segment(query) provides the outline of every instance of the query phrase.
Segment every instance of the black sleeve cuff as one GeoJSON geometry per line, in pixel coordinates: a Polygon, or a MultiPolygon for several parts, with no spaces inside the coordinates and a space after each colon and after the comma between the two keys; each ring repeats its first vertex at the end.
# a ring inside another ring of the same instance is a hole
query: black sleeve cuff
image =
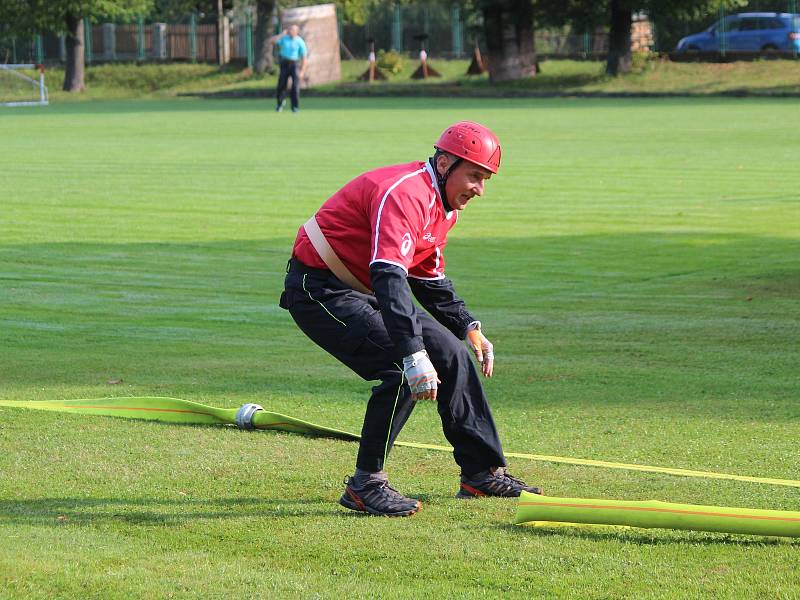
{"type": "Polygon", "coordinates": [[[420,337],[415,337],[395,345],[395,353],[397,358],[401,359],[412,354],[425,349],[423,339],[420,335],[420,337]]]}
{"type": "Polygon", "coordinates": [[[417,318],[416,308],[413,302],[405,271],[400,267],[387,263],[377,262],[370,265],[370,274],[372,286],[380,309],[382,318],[394,347],[396,357],[400,359],[424,348],[422,329],[417,318]]]}

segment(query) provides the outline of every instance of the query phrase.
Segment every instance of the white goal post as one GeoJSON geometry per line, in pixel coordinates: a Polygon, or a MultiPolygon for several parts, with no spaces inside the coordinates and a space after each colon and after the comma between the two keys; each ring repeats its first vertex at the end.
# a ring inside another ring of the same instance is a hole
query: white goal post
{"type": "Polygon", "coordinates": [[[0,64],[0,106],[24,106],[45,105],[49,103],[47,89],[44,76],[44,67],[40,65],[28,64],[0,64]],[[38,70],[38,78],[36,72],[38,70]]]}

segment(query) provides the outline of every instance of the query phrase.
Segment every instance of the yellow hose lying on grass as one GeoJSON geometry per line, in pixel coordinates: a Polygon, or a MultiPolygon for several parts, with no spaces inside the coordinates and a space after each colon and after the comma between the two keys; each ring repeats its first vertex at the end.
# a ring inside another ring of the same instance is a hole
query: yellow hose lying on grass
{"type": "Polygon", "coordinates": [[[519,499],[515,523],[543,525],[554,524],[573,524],[616,525],[645,528],[662,528],[769,536],[800,537],[800,512],[681,504],[663,502],[654,500],[644,501],[621,501],[615,500],[549,497],[523,492],[519,499]]]}
{"type": "MultiPolygon", "coordinates": [[[[267,429],[354,441],[361,439],[358,434],[319,425],[278,413],[266,411],[256,404],[246,404],[239,408],[224,409],[211,407],[182,399],[159,397],[133,397],[50,401],[0,401],[0,407],[20,408],[82,414],[89,414],[185,424],[234,424],[244,429],[267,429]]],[[[732,480],[800,488],[800,481],[783,479],[757,477],[706,471],[693,470],[534,454],[506,452],[507,457],[547,462],[657,473],[689,477],[732,480]]],[[[448,452],[452,452],[452,447],[412,442],[395,442],[397,446],[448,452]]]]}

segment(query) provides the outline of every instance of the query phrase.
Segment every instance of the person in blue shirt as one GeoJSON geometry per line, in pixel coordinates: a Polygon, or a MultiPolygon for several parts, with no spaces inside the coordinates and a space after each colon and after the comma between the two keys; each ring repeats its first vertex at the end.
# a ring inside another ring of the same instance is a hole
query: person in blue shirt
{"type": "Polygon", "coordinates": [[[280,64],[280,72],[276,91],[277,101],[276,113],[282,111],[285,105],[285,97],[288,80],[291,76],[292,81],[291,94],[291,110],[296,113],[299,109],[299,97],[300,83],[304,75],[307,62],[307,48],[305,42],[299,35],[299,29],[298,25],[292,25],[281,33],[272,37],[271,41],[277,45],[280,64]]]}

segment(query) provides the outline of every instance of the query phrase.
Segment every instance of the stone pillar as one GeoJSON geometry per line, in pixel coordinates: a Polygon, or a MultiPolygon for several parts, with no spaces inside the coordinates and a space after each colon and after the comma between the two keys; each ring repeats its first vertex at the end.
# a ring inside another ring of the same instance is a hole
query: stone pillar
{"type": "Polygon", "coordinates": [[[156,60],[165,60],[167,57],[167,25],[164,23],[154,23],[152,26],[152,34],[153,56],[156,60]]]}
{"type": "Polygon", "coordinates": [[[103,59],[107,61],[112,61],[116,59],[116,46],[115,25],[112,23],[103,23],[102,28],[103,42],[104,54],[103,59]]]}
{"type": "Polygon", "coordinates": [[[236,59],[241,58],[247,59],[248,55],[247,48],[248,48],[247,25],[247,21],[243,24],[238,23],[235,27],[235,33],[237,40],[237,49],[238,53],[231,57],[236,59]]]}
{"type": "Polygon", "coordinates": [[[305,88],[341,80],[340,46],[335,4],[330,3],[321,5],[296,7],[283,10],[282,15],[282,26],[288,27],[294,24],[298,25],[300,29],[300,34],[306,42],[308,51],[308,64],[302,86],[305,88]]]}

